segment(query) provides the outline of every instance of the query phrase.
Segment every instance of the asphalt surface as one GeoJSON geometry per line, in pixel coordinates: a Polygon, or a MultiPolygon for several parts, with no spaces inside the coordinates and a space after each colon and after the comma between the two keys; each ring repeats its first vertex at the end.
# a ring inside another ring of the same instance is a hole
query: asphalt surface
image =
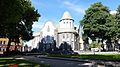
{"type": "Polygon", "coordinates": [[[50,59],[44,58],[33,56],[24,56],[25,59],[30,61],[38,63],[49,64],[50,66],[51,67],[111,67],[109,66],[104,66],[102,63],[101,65],[94,62],[82,62],[74,61],[64,60],[54,59],[50,59]]]}

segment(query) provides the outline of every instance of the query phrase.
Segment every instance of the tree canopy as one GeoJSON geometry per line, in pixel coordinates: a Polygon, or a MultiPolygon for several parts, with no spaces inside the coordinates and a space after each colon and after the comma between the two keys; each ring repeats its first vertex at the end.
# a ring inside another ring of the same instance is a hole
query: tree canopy
{"type": "Polygon", "coordinates": [[[119,38],[120,40],[120,4],[117,9],[117,14],[115,16],[115,20],[116,26],[115,26],[117,31],[117,35],[116,33],[117,38],[119,38]]]}
{"type": "MultiPolygon", "coordinates": [[[[33,22],[38,21],[38,19],[40,16],[40,15],[36,9],[31,5],[31,1],[29,0],[0,0],[0,18],[1,16],[0,21],[0,37],[5,37],[9,38],[9,41],[10,42],[11,42],[10,40],[12,39],[16,39],[18,43],[19,41],[19,37],[22,37],[22,39],[27,41],[31,39],[32,37],[32,26],[33,22]]],[[[7,44],[10,45],[10,43],[7,44]]]]}
{"type": "Polygon", "coordinates": [[[101,2],[97,2],[99,3],[94,3],[94,4],[90,6],[92,7],[89,7],[86,11],[86,13],[82,21],[80,22],[84,25],[84,29],[83,27],[85,34],[89,35],[87,36],[92,38],[93,36],[94,38],[93,37],[94,40],[96,36],[98,38],[103,38],[105,36],[106,32],[106,28],[105,24],[111,22],[112,21],[110,17],[111,16],[109,12],[110,10],[109,11],[108,7],[102,5],[101,2]]]}
{"type": "Polygon", "coordinates": [[[115,40],[118,40],[120,37],[120,5],[117,10],[117,14],[110,14],[110,12],[109,8],[103,5],[102,4],[101,2],[97,2],[97,3],[92,4],[86,11],[84,16],[81,22],[81,23],[84,27],[83,28],[85,37],[89,37],[93,40],[97,39],[96,38],[104,40],[108,40],[112,43],[115,43],[115,40]]]}

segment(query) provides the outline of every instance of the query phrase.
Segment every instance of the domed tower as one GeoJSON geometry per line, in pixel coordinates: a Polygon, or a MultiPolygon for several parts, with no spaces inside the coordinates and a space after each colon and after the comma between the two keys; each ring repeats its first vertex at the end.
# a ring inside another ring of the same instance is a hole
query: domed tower
{"type": "Polygon", "coordinates": [[[65,11],[62,17],[59,22],[58,33],[57,38],[58,36],[57,43],[58,41],[57,45],[58,43],[57,47],[61,46],[61,43],[65,43],[65,42],[69,45],[71,46],[72,50],[75,50],[76,36],[77,31],[76,30],[74,26],[74,21],[72,17],[71,16],[68,11],[65,11]]]}
{"type": "Polygon", "coordinates": [[[73,18],[71,16],[68,11],[65,11],[61,19],[59,24],[60,24],[59,28],[72,29],[74,29],[74,23],[73,25],[74,21],[73,18]]]}

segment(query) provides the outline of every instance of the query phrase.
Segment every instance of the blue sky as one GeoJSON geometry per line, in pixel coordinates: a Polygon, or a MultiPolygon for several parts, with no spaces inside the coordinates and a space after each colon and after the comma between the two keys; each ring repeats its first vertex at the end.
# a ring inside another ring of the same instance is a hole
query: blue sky
{"type": "Polygon", "coordinates": [[[41,30],[39,29],[44,25],[46,21],[50,20],[54,22],[56,24],[58,24],[60,19],[61,19],[62,15],[63,15],[64,11],[69,11],[71,15],[75,21],[75,23],[73,24],[79,25],[79,22],[83,17],[85,13],[85,10],[89,8],[91,4],[98,2],[102,2],[102,4],[108,7],[109,7],[110,10],[116,10],[118,6],[119,4],[120,6],[120,0],[32,0],[32,5],[38,10],[41,15],[41,18],[40,16],[39,21],[34,23],[33,27],[33,31],[37,32],[41,30]]]}
{"type": "MultiPolygon", "coordinates": [[[[102,4],[108,7],[109,7],[110,11],[111,9],[112,11],[117,9],[118,5],[120,5],[120,0],[32,0],[32,5],[37,9],[41,16],[39,19],[39,21],[34,23],[33,26],[33,31],[35,32],[39,32],[41,28],[42,28],[46,21],[50,20],[54,22],[56,24],[58,24],[60,19],[61,19],[62,15],[63,15],[64,11],[69,11],[71,15],[75,21],[74,24],[79,25],[79,22],[83,17],[85,13],[85,10],[89,8],[91,4],[98,2],[102,2],[102,4]]],[[[27,43],[30,47],[31,43],[31,41],[27,42],[27,43]]]]}

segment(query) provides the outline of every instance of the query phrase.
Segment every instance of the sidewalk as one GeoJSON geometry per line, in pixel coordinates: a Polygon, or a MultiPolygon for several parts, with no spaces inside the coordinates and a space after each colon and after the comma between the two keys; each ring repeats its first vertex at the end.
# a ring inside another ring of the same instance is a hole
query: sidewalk
{"type": "Polygon", "coordinates": [[[83,59],[78,59],[68,58],[54,57],[41,56],[37,56],[35,57],[42,58],[51,59],[60,60],[73,61],[77,62],[81,62],[92,63],[106,66],[111,67],[120,67],[120,62],[114,61],[109,61],[97,60],[83,59]]]}
{"type": "MultiPolygon", "coordinates": [[[[114,51],[111,51],[107,52],[95,52],[95,54],[120,54],[120,52],[114,51]]],[[[77,54],[94,54],[94,52],[90,51],[75,51],[79,53],[77,54]]]]}

